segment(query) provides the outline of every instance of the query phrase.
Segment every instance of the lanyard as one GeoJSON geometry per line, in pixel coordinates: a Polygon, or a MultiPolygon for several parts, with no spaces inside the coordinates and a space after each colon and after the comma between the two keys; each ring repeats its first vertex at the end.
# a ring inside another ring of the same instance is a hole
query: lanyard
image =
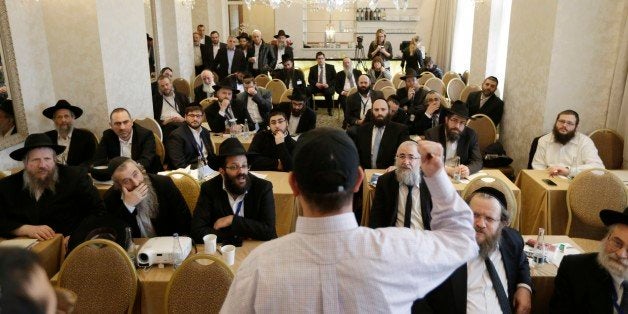
{"type": "Polygon", "coordinates": [[[624,314],[623,310],[618,302],[618,297],[613,280],[611,280],[611,294],[613,306],[617,312],[619,314],[624,314]]]}
{"type": "Polygon", "coordinates": [[[366,106],[368,103],[370,95],[367,94],[367,96],[366,101],[362,101],[362,97],[360,100],[362,105],[362,115],[365,115],[366,107],[366,106]]]}
{"type": "Polygon", "coordinates": [[[199,157],[201,157],[204,163],[208,163],[207,162],[203,153],[203,149],[204,145],[202,137],[201,137],[199,133],[199,135],[200,145],[199,143],[195,141],[198,152],[199,157]]]}
{"type": "Polygon", "coordinates": [[[176,111],[178,112],[177,108],[172,104],[168,101],[166,97],[163,97],[163,100],[172,108],[176,111]]]}

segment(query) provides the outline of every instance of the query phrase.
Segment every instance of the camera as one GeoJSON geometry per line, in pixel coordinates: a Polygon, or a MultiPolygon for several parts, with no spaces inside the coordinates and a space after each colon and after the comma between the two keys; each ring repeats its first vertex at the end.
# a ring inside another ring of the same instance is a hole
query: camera
{"type": "Polygon", "coordinates": [[[362,43],[363,41],[363,36],[357,36],[357,41],[358,43],[362,43]]]}
{"type": "Polygon", "coordinates": [[[356,48],[358,49],[362,49],[364,48],[362,42],[363,44],[363,38],[364,40],[363,36],[357,36],[357,43],[356,48]]]}

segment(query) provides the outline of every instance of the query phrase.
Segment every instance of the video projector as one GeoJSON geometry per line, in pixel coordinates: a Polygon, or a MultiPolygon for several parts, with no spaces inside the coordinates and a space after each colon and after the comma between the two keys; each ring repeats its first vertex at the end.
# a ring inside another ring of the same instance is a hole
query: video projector
{"type": "MultiPolygon", "coordinates": [[[[150,239],[142,245],[137,255],[138,266],[147,267],[156,264],[174,264],[174,256],[173,252],[174,248],[174,237],[155,237],[150,239]]],[[[184,259],[188,256],[192,249],[192,241],[190,237],[179,236],[179,238],[183,259],[184,259]]]]}

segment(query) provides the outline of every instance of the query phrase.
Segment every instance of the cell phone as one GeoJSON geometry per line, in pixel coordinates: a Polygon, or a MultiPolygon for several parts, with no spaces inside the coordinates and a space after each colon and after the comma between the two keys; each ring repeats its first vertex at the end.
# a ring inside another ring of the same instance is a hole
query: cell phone
{"type": "Polygon", "coordinates": [[[547,184],[547,185],[552,186],[557,186],[557,184],[551,180],[549,179],[543,179],[541,180],[547,184]]]}

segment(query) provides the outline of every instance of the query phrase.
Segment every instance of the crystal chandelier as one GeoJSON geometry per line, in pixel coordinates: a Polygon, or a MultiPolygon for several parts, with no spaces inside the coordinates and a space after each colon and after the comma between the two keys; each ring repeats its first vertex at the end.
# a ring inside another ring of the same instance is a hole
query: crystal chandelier
{"type": "MultiPolygon", "coordinates": [[[[321,10],[325,10],[329,12],[336,11],[341,11],[346,10],[353,6],[356,2],[356,0],[243,0],[246,6],[250,11],[252,4],[260,4],[269,6],[274,9],[281,7],[290,7],[294,3],[298,2],[309,7],[307,8],[314,11],[321,10]]],[[[378,0],[370,0],[370,2],[375,2],[375,5],[377,5],[378,0]]]]}

